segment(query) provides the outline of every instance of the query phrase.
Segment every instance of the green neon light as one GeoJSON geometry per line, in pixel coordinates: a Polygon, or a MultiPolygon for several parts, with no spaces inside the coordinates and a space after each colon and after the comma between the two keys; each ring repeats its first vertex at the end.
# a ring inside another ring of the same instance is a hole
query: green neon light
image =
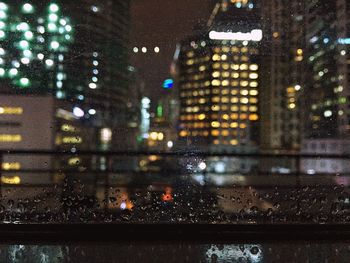
{"type": "Polygon", "coordinates": [[[163,106],[162,105],[158,105],[157,108],[157,117],[163,117],[163,106]]]}

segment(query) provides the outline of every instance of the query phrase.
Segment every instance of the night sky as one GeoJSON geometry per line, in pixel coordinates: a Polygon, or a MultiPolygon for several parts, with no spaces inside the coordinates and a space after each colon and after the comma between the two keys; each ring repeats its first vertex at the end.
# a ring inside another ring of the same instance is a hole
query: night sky
{"type": "Polygon", "coordinates": [[[140,48],[144,46],[148,48],[148,52],[145,54],[140,52],[136,54],[131,53],[131,63],[139,69],[141,77],[146,81],[146,86],[145,95],[149,96],[154,100],[158,98],[160,93],[163,80],[169,77],[170,66],[175,50],[177,43],[186,37],[192,34],[194,28],[199,24],[205,24],[210,15],[213,5],[211,4],[212,0],[178,0],[174,1],[168,0],[132,0],[132,7],[131,12],[132,16],[131,45],[130,50],[135,46],[140,48]],[[154,50],[155,45],[160,48],[160,53],[156,54],[154,50]]]}

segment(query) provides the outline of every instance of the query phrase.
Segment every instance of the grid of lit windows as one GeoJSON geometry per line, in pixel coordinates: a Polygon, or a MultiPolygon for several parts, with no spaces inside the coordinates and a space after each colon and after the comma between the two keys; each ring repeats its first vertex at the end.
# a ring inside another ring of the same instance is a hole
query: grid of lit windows
{"type": "Polygon", "coordinates": [[[250,140],[251,126],[259,120],[258,109],[258,98],[259,66],[252,57],[258,55],[257,49],[252,46],[240,44],[230,45],[231,44],[222,45],[222,43],[212,43],[212,46],[208,45],[204,53],[203,50],[198,51],[198,46],[190,45],[184,48],[192,49],[183,52],[180,77],[180,98],[181,102],[180,125],[179,137],[207,137],[210,143],[216,145],[229,145],[233,146],[247,143],[250,140]]]}

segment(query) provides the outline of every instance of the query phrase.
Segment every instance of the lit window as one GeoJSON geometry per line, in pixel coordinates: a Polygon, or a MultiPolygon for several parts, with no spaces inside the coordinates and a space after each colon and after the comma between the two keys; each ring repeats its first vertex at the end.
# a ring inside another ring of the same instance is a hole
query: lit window
{"type": "MultiPolygon", "coordinates": [[[[236,80],[235,80],[231,82],[231,84],[234,88],[235,87],[239,86],[239,82],[236,80]]],[[[237,94],[236,92],[235,94],[237,94]]]]}
{"type": "Polygon", "coordinates": [[[222,73],[222,75],[224,78],[228,78],[230,76],[230,72],[226,71],[222,73]]]}
{"type": "Polygon", "coordinates": [[[180,132],[180,136],[182,137],[186,137],[188,134],[188,132],[183,130],[183,131],[180,132]]]}
{"type": "Polygon", "coordinates": [[[238,119],[238,114],[234,113],[235,114],[231,114],[231,119],[236,120],[238,119]]]}
{"type": "Polygon", "coordinates": [[[190,60],[187,60],[186,64],[189,65],[193,65],[194,64],[194,60],[192,59],[188,59],[190,60]]]}
{"type": "Polygon", "coordinates": [[[212,130],[211,133],[212,136],[219,136],[219,131],[217,130],[212,130]]]}
{"type": "Polygon", "coordinates": [[[220,63],[217,62],[213,64],[213,68],[216,69],[220,68],[220,63]]]}
{"type": "Polygon", "coordinates": [[[23,114],[23,108],[19,107],[0,107],[0,114],[16,115],[20,115],[23,114]]]}
{"type": "Polygon", "coordinates": [[[215,79],[216,78],[220,77],[220,72],[218,71],[216,71],[212,73],[212,75],[215,79]]]}
{"type": "Polygon", "coordinates": [[[223,130],[221,134],[223,135],[221,136],[226,136],[224,137],[229,136],[229,131],[227,130],[223,130]]]}
{"type": "Polygon", "coordinates": [[[237,97],[233,97],[232,99],[231,97],[231,103],[238,103],[238,98],[237,97]]]}
{"type": "Polygon", "coordinates": [[[250,90],[249,93],[250,95],[254,96],[258,95],[258,91],[256,90],[250,90]]]}
{"type": "Polygon", "coordinates": [[[237,128],[238,127],[238,123],[236,122],[232,122],[230,125],[231,128],[237,128]]]}
{"type": "Polygon", "coordinates": [[[236,112],[237,112],[239,108],[237,107],[239,106],[231,106],[231,111],[236,112]]]}
{"type": "Polygon", "coordinates": [[[258,102],[257,98],[251,98],[250,97],[249,102],[253,104],[258,102]]]}
{"type": "Polygon", "coordinates": [[[248,69],[248,65],[246,64],[241,64],[240,66],[240,70],[247,70],[248,69]]]}
{"type": "Polygon", "coordinates": [[[257,86],[258,88],[258,83],[255,81],[251,82],[250,83],[250,87],[256,88],[257,86]]]}
{"type": "Polygon", "coordinates": [[[221,101],[223,102],[221,103],[228,103],[229,102],[229,98],[227,97],[222,97],[221,101]]]}
{"type": "Polygon", "coordinates": [[[222,117],[223,119],[228,120],[229,119],[229,115],[228,114],[224,114],[222,117]]]}
{"type": "Polygon", "coordinates": [[[206,115],[204,114],[200,114],[198,118],[200,120],[204,120],[206,117],[206,115]]]}
{"type": "Polygon", "coordinates": [[[221,82],[218,80],[213,80],[211,84],[214,86],[220,86],[221,82]]]}
{"type": "Polygon", "coordinates": [[[70,137],[64,137],[62,138],[62,142],[65,144],[78,144],[82,143],[82,138],[78,136],[72,136],[70,137]]]}
{"type": "Polygon", "coordinates": [[[249,78],[252,79],[257,79],[258,78],[258,74],[256,73],[251,73],[250,75],[249,73],[249,78]]]}
{"type": "Polygon", "coordinates": [[[227,80],[223,80],[222,82],[222,86],[229,86],[229,81],[227,80]]]}
{"type": "Polygon", "coordinates": [[[215,128],[219,128],[220,127],[220,123],[217,121],[213,121],[211,124],[211,126],[215,128]]]}
{"type": "Polygon", "coordinates": [[[254,71],[258,70],[258,65],[257,64],[254,64],[250,65],[249,69],[250,67],[250,70],[254,71]]]}
{"type": "Polygon", "coordinates": [[[18,162],[6,162],[2,163],[2,169],[5,170],[19,170],[21,168],[21,164],[18,162]]]}
{"type": "Polygon", "coordinates": [[[250,106],[249,109],[249,111],[254,112],[258,111],[257,110],[257,107],[255,106],[250,106]]]}
{"type": "Polygon", "coordinates": [[[235,70],[239,70],[240,66],[237,64],[231,64],[231,69],[235,70]]]}
{"type": "Polygon", "coordinates": [[[237,145],[238,143],[238,141],[236,140],[231,140],[230,143],[232,145],[237,145]]]}
{"type": "Polygon", "coordinates": [[[240,114],[239,118],[242,120],[244,120],[248,118],[247,114],[243,113],[244,114],[240,114]]]}
{"type": "Polygon", "coordinates": [[[222,67],[224,70],[228,70],[230,66],[229,65],[228,63],[224,63],[223,65],[222,63],[222,67]]]}
{"type": "Polygon", "coordinates": [[[248,107],[246,106],[241,106],[240,109],[243,113],[244,112],[248,111],[248,107]]]}
{"type": "Polygon", "coordinates": [[[239,73],[235,72],[236,73],[232,73],[232,77],[235,78],[239,78],[239,73]]]}
{"type": "Polygon", "coordinates": [[[253,114],[249,115],[249,120],[253,121],[257,121],[258,119],[258,115],[256,114],[253,114]]]}
{"type": "Polygon", "coordinates": [[[244,96],[248,95],[248,90],[241,90],[240,94],[244,96]]]}
{"type": "Polygon", "coordinates": [[[229,94],[229,90],[227,89],[223,89],[221,93],[223,94],[221,95],[228,95],[229,94]]]}
{"type": "Polygon", "coordinates": [[[249,83],[248,81],[241,81],[240,84],[242,87],[247,87],[249,83]]]}
{"type": "Polygon", "coordinates": [[[22,140],[22,136],[17,134],[16,135],[8,134],[0,134],[0,142],[21,142],[22,140]]]}
{"type": "Polygon", "coordinates": [[[220,56],[218,54],[214,54],[212,57],[212,60],[215,61],[219,61],[220,60],[220,56]]]}

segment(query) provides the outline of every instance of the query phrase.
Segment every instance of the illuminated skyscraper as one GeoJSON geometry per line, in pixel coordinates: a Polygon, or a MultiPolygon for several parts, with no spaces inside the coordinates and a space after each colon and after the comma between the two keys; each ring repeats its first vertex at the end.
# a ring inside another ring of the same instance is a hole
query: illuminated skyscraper
{"type": "Polygon", "coordinates": [[[1,0],[0,5],[0,79],[3,93],[40,94],[52,94],[58,99],[67,99],[93,117],[94,121],[102,125],[112,126],[125,123],[126,99],[129,74],[127,68],[128,64],[127,53],[129,25],[129,1],[121,0],[104,0],[94,4],[90,1],[36,0],[21,1],[17,0],[1,0]],[[112,112],[119,112],[119,116],[112,116],[112,112]]]}
{"type": "Polygon", "coordinates": [[[180,112],[180,127],[179,134],[180,140],[208,149],[223,151],[252,150],[258,146],[258,125],[259,115],[258,111],[259,79],[259,44],[263,36],[260,28],[259,7],[257,1],[239,0],[235,1],[221,1],[215,7],[208,23],[208,28],[201,33],[182,42],[179,60],[180,112]]]}

